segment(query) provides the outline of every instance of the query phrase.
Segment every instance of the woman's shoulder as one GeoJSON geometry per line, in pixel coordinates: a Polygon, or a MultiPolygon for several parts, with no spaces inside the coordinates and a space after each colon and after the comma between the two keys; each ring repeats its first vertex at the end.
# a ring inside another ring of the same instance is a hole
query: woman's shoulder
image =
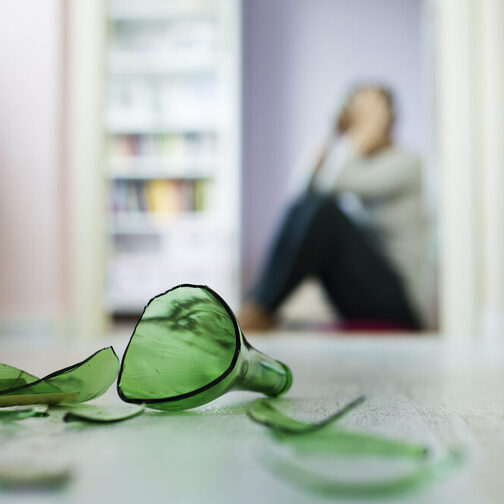
{"type": "Polygon", "coordinates": [[[412,150],[396,145],[394,145],[384,150],[377,158],[376,164],[382,166],[390,178],[396,180],[401,180],[404,187],[407,186],[415,190],[422,186],[423,173],[420,156],[412,150]]]}
{"type": "Polygon", "coordinates": [[[405,167],[416,170],[421,168],[421,159],[418,153],[414,151],[399,145],[393,145],[387,149],[383,152],[384,156],[392,160],[401,164],[405,167]]]}

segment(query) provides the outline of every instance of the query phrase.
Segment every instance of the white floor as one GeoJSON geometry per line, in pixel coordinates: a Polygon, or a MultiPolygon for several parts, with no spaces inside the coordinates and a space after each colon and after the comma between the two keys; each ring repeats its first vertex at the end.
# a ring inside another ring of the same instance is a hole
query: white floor
{"type": "MultiPolygon", "coordinates": [[[[363,392],[369,399],[340,422],[344,427],[427,444],[438,454],[450,446],[462,446],[468,456],[462,467],[450,476],[422,490],[393,502],[432,503],[504,503],[504,384],[503,347],[491,347],[475,344],[452,344],[433,337],[386,337],[280,334],[272,337],[258,336],[249,338],[254,345],[272,356],[283,360],[293,369],[294,383],[283,405],[300,418],[321,418],[363,392]]],[[[257,394],[235,392],[203,408],[177,414],[165,414],[153,411],[121,424],[93,427],[34,419],[23,420],[23,429],[11,437],[0,438],[0,463],[32,463],[48,466],[62,464],[72,469],[73,478],[67,488],[58,492],[0,495],[7,502],[136,502],[303,503],[329,500],[308,494],[275,477],[263,464],[261,457],[273,444],[264,428],[251,422],[244,413],[257,394]]],[[[6,340],[0,343],[1,361],[43,374],[80,360],[104,344],[98,341],[79,345],[62,342],[60,348],[34,343],[32,347],[6,340]]],[[[120,356],[127,340],[123,337],[113,341],[120,356]]],[[[112,389],[104,401],[117,400],[112,389]]]]}

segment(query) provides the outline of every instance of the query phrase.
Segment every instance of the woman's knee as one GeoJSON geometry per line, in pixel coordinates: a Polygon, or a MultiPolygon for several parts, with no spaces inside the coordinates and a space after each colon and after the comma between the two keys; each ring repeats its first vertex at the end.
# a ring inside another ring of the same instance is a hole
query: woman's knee
{"type": "Polygon", "coordinates": [[[339,211],[333,197],[324,195],[302,195],[293,202],[288,210],[285,222],[287,226],[293,226],[297,231],[297,233],[306,234],[311,232],[320,228],[325,232],[333,227],[335,218],[334,214],[339,211]]]}
{"type": "Polygon", "coordinates": [[[318,211],[331,206],[335,206],[334,197],[333,195],[319,194],[304,193],[296,198],[291,204],[288,210],[292,212],[303,211],[318,211]]]}

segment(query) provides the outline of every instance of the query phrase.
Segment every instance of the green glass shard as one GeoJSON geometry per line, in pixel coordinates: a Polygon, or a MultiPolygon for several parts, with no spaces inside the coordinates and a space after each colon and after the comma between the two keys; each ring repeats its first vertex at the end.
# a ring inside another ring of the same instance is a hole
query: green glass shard
{"type": "Polygon", "coordinates": [[[0,407],[5,407],[23,405],[31,405],[40,404],[53,405],[65,402],[70,402],[78,398],[78,393],[58,393],[54,392],[52,393],[18,394],[6,395],[4,396],[0,395],[0,407]]]}
{"type": "Polygon", "coordinates": [[[104,393],[116,378],[119,370],[119,361],[111,346],[98,351],[83,361],[68,367],[52,373],[45,377],[34,381],[0,391],[0,406],[12,405],[12,401],[16,404],[37,404],[42,403],[53,404],[59,402],[83,402],[97,397],[104,393]]]}
{"type": "Polygon", "coordinates": [[[332,415],[319,422],[306,422],[297,420],[286,415],[278,410],[273,404],[271,400],[265,399],[259,399],[255,401],[247,413],[250,418],[257,422],[272,428],[275,432],[279,432],[287,434],[305,434],[316,431],[339,419],[347,413],[361,404],[365,401],[365,396],[359,396],[332,415]]]}
{"type": "Polygon", "coordinates": [[[264,460],[274,472],[294,484],[314,493],[332,497],[363,498],[387,497],[411,491],[443,475],[450,469],[458,465],[461,459],[461,452],[454,451],[441,460],[431,462],[426,459],[427,449],[419,445],[369,435],[330,428],[330,424],[361,403],[364,399],[360,397],[345,406],[339,411],[320,422],[313,423],[299,421],[284,414],[276,408],[271,400],[263,399],[255,401],[248,413],[250,418],[271,428],[276,440],[294,450],[293,457],[286,458],[271,455],[264,460]],[[300,465],[299,461],[312,460],[304,456],[363,456],[410,457],[417,467],[411,472],[391,479],[348,481],[319,474],[319,471],[311,471],[300,465]]]}
{"type": "Polygon", "coordinates": [[[36,410],[29,408],[24,408],[22,409],[0,409],[0,422],[20,420],[31,417],[36,416],[40,416],[36,410]]]}
{"type": "Polygon", "coordinates": [[[12,490],[16,491],[23,490],[52,490],[61,488],[69,482],[71,478],[71,473],[69,469],[63,468],[52,468],[36,466],[30,467],[25,465],[21,466],[9,466],[7,467],[0,466],[0,489],[5,490],[12,490]]]}
{"type": "Polygon", "coordinates": [[[276,436],[277,440],[287,444],[298,453],[303,454],[353,455],[400,456],[418,458],[425,457],[428,452],[427,448],[423,446],[355,432],[322,429],[303,436],[296,436],[277,433],[276,436]]]}
{"type": "Polygon", "coordinates": [[[127,402],[143,403],[152,408],[166,410],[177,410],[196,407],[211,401],[233,388],[256,391],[275,396],[285,393],[291,385],[292,377],[290,370],[282,363],[268,357],[251,347],[244,337],[234,314],[222,298],[208,287],[185,284],[176,287],[150,300],[136,326],[122,360],[117,389],[121,398],[127,402]]]}
{"type": "Polygon", "coordinates": [[[334,498],[382,498],[395,496],[416,490],[423,486],[441,478],[460,465],[462,458],[461,452],[455,450],[450,452],[445,457],[435,461],[422,463],[413,471],[405,475],[390,479],[346,481],[318,474],[300,466],[291,460],[283,457],[269,456],[264,460],[272,471],[292,484],[312,493],[334,498]]]}
{"type": "Polygon", "coordinates": [[[127,404],[109,405],[79,404],[79,405],[64,407],[67,411],[63,418],[65,422],[80,421],[94,423],[112,423],[130,419],[139,415],[144,411],[144,405],[131,405],[127,404]]]}
{"type": "Polygon", "coordinates": [[[39,378],[32,375],[22,370],[12,366],[5,364],[0,364],[0,392],[9,389],[21,386],[38,380],[39,378]]]}
{"type": "Polygon", "coordinates": [[[249,417],[255,421],[271,428],[275,435],[277,440],[288,444],[299,453],[312,454],[380,455],[397,456],[422,457],[426,455],[427,449],[422,446],[359,433],[337,430],[329,430],[325,428],[359,405],[365,400],[364,396],[359,396],[332,415],[319,422],[305,422],[297,420],[279,411],[274,405],[272,400],[266,399],[257,399],[247,413],[249,417]]]}

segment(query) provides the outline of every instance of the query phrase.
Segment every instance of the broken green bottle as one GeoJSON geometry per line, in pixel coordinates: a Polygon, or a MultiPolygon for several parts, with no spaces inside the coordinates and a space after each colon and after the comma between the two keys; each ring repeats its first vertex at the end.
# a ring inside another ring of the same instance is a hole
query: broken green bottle
{"type": "Polygon", "coordinates": [[[231,390],[245,390],[261,392],[269,396],[276,396],[286,393],[292,382],[292,373],[286,365],[259,352],[247,342],[233,313],[226,303],[216,292],[205,286],[183,284],[167,291],[150,300],[135,328],[122,360],[117,387],[118,393],[124,401],[132,403],[145,403],[149,408],[171,411],[197,407],[213,400],[231,390]]]}

